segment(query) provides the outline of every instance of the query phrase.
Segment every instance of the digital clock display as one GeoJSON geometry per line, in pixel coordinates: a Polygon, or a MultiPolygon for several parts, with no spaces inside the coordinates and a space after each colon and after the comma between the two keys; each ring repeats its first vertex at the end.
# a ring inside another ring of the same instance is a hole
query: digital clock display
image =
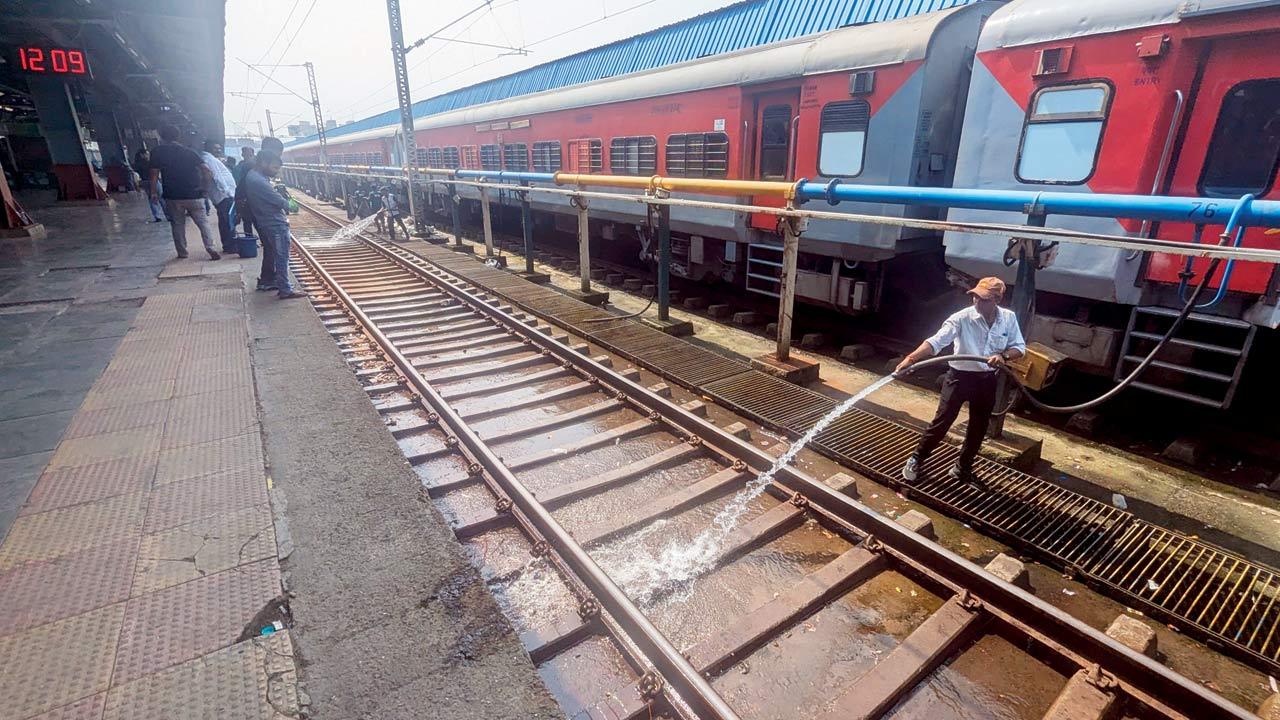
{"type": "Polygon", "coordinates": [[[90,76],[86,55],[82,50],[67,48],[54,48],[29,46],[18,48],[19,64],[22,70],[30,73],[82,76],[90,76]]]}

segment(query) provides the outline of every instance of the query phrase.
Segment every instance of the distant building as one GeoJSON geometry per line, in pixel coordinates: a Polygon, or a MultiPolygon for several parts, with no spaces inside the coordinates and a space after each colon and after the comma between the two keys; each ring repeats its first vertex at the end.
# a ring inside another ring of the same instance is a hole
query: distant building
{"type": "Polygon", "coordinates": [[[329,119],[325,121],[325,130],[331,130],[336,128],[338,124],[335,119],[329,119]]]}
{"type": "Polygon", "coordinates": [[[288,125],[286,129],[288,134],[293,138],[304,137],[314,135],[317,131],[316,125],[312,122],[308,121],[300,121],[297,123],[288,125]]]}

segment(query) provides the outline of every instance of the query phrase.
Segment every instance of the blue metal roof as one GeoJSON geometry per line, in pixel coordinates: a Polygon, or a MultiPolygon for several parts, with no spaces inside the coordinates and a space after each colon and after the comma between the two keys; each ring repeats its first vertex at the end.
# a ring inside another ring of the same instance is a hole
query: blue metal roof
{"type": "MultiPolygon", "coordinates": [[[[713,55],[758,46],[853,25],[887,21],[970,4],[979,0],[749,0],[628,38],[416,102],[412,107],[415,119],[467,107],[669,65],[713,55]]],[[[326,131],[328,139],[399,122],[397,108],[326,131]]],[[[289,144],[316,140],[315,134],[289,144]]]]}

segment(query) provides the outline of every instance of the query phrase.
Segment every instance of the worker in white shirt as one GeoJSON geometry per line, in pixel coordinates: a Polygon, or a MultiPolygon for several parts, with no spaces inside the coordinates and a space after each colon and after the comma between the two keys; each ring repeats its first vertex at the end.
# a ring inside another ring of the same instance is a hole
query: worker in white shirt
{"type": "Polygon", "coordinates": [[[236,253],[238,249],[234,239],[234,229],[230,219],[236,191],[236,184],[233,174],[223,161],[223,146],[215,141],[205,141],[200,157],[210,174],[205,186],[205,195],[216,209],[222,254],[236,253]]]}
{"type": "Polygon", "coordinates": [[[952,480],[977,484],[972,474],[973,464],[984,438],[994,407],[997,389],[998,367],[1007,361],[1021,357],[1027,351],[1015,312],[998,306],[1005,292],[1005,283],[996,277],[987,277],[980,280],[968,294],[972,296],[972,305],[948,317],[937,332],[904,358],[894,371],[901,372],[916,362],[932,356],[954,343],[956,355],[983,355],[987,361],[952,361],[945,378],[936,415],[922,436],[916,449],[906,462],[900,474],[909,484],[921,477],[926,460],[942,441],[965,402],[969,402],[969,421],[959,459],[949,472],[952,480]]]}

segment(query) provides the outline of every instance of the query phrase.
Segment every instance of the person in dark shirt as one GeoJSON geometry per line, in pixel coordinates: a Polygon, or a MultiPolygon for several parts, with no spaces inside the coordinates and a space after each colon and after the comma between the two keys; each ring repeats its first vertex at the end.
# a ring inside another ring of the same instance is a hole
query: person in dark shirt
{"type": "MultiPolygon", "coordinates": [[[[245,196],[265,247],[271,245],[273,252],[273,285],[279,299],[307,297],[306,293],[294,290],[290,283],[288,267],[290,253],[291,235],[287,216],[289,203],[273,186],[272,180],[281,169],[281,160],[279,154],[269,149],[257,154],[255,167],[245,174],[245,196]]],[[[264,263],[263,274],[267,272],[264,252],[264,263]]],[[[271,289],[262,286],[260,281],[259,289],[271,289]]]]}
{"type": "Polygon", "coordinates": [[[221,256],[216,250],[205,206],[204,187],[211,179],[211,174],[198,154],[178,142],[179,132],[174,126],[166,125],[158,129],[163,142],[151,152],[150,176],[152,185],[152,198],[156,198],[157,186],[164,200],[170,220],[173,241],[179,258],[187,258],[186,231],[186,220],[189,216],[198,228],[205,248],[212,260],[219,260],[221,256]]]}
{"type": "Polygon", "coordinates": [[[242,160],[232,168],[233,180],[235,180],[237,188],[234,205],[236,215],[243,223],[245,236],[256,237],[252,220],[244,194],[244,175],[255,165],[255,149],[244,145],[241,149],[242,160]]]}
{"type": "Polygon", "coordinates": [[[166,220],[164,207],[158,199],[159,191],[153,191],[150,173],[151,163],[149,150],[144,147],[135,154],[133,166],[141,179],[141,188],[148,198],[151,212],[154,222],[162,222],[166,220]]]}
{"type": "MultiPolygon", "coordinates": [[[[275,247],[262,236],[260,227],[255,220],[253,226],[257,229],[261,240],[262,251],[262,260],[260,274],[257,284],[257,290],[262,291],[276,290],[275,281],[275,247]]],[[[271,151],[282,157],[284,143],[273,135],[262,139],[260,147],[260,151],[271,151]]],[[[252,218],[252,207],[246,198],[244,205],[246,214],[252,218]]],[[[257,161],[255,157],[253,162],[249,163],[249,167],[245,169],[244,174],[247,177],[249,171],[257,167],[257,161]]]]}

